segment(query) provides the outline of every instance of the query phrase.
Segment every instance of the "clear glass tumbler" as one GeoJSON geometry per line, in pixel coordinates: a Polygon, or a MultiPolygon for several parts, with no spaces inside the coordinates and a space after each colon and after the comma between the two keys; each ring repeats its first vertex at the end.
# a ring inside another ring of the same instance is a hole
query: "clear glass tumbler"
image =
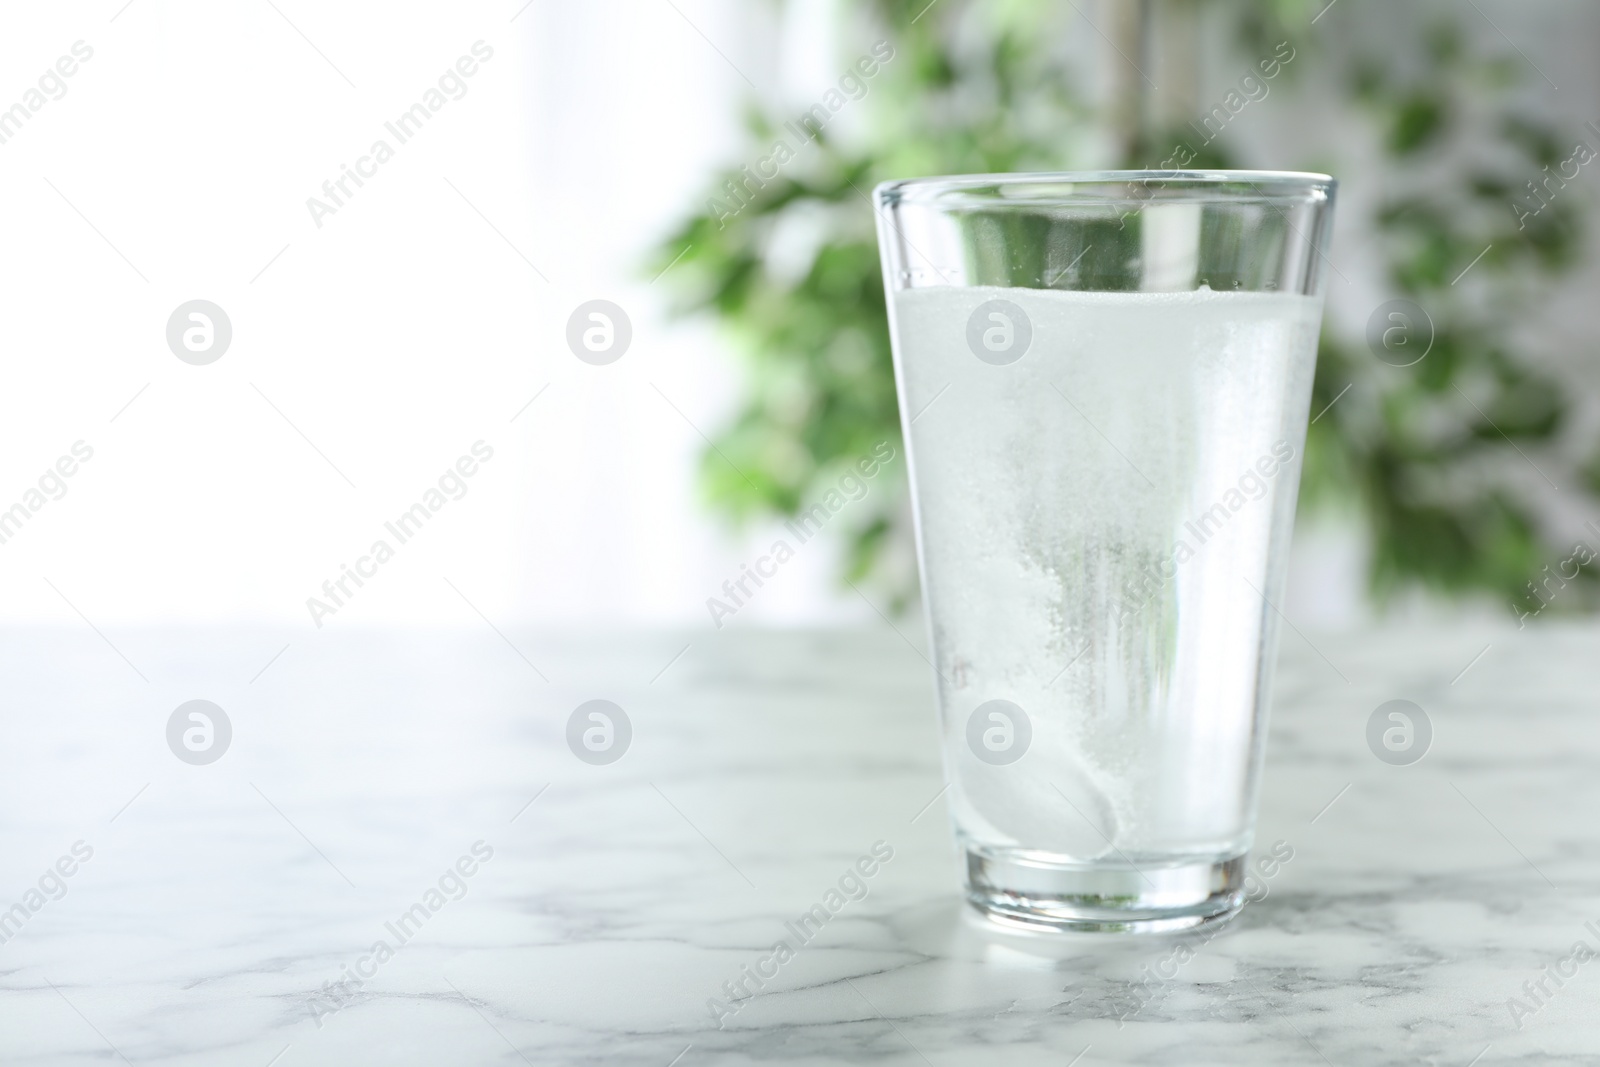
{"type": "Polygon", "coordinates": [[[1227,919],[1241,907],[1264,745],[1267,701],[1318,339],[1334,180],[1307,173],[1161,171],[961,176],[890,182],[877,188],[879,233],[953,818],[971,902],[994,919],[1039,928],[1168,932],[1227,919]]]}

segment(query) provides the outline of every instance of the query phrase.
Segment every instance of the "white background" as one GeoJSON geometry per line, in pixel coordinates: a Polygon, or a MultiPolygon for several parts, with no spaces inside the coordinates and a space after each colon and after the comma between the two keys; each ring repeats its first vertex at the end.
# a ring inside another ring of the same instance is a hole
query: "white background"
{"type": "MultiPolygon", "coordinates": [[[[95,456],[0,552],[0,619],[77,621],[69,601],[97,624],[237,619],[311,624],[305,601],[367,547],[454,462],[481,438],[496,450],[461,501],[451,503],[328,623],[453,620],[469,610],[445,579],[497,621],[700,622],[706,597],[738,570],[742,546],[701,508],[692,473],[698,453],[737,395],[736,367],[704,324],[668,327],[644,254],[700,196],[709,170],[738,149],[735,102],[745,82],[700,34],[745,46],[762,37],[727,4],[667,3],[381,5],[117,3],[10,9],[0,39],[0,107],[13,102],[78,39],[95,54],[0,152],[0,195],[10,207],[0,268],[7,377],[0,398],[0,507],[11,505],[77,439],[95,456]],[[576,304],[602,296],[630,312],[635,334],[626,358],[606,368],[580,363],[564,346],[565,321],[576,304]],[[184,365],[165,346],[167,316],[192,298],[216,301],[233,320],[232,348],[211,366],[184,365]],[[481,38],[495,56],[404,146],[384,129],[481,38]],[[319,229],[305,203],[382,136],[397,154],[319,229]]],[[[833,596],[825,550],[795,563],[750,615],[801,618],[824,610],[833,596]]],[[[740,65],[781,77],[767,61],[740,65]]]]}

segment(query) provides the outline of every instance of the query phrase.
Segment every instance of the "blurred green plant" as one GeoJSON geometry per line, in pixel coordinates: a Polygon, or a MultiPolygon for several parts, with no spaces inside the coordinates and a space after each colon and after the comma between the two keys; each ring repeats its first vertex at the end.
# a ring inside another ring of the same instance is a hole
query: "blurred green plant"
{"type": "MultiPolygon", "coordinates": [[[[1266,55],[1287,39],[1303,57],[1285,70],[1304,83],[1313,64],[1369,122],[1382,157],[1382,201],[1367,224],[1391,294],[1417,302],[1433,321],[1432,349],[1411,368],[1388,367],[1356,340],[1326,331],[1319,356],[1302,490],[1304,507],[1355,510],[1369,531],[1371,592],[1381,601],[1415,585],[1446,594],[1487,593],[1537,609],[1530,580],[1571,552],[1541,520],[1540,490],[1568,409],[1560,381],[1536,370],[1514,339],[1552,277],[1572,268],[1582,248],[1578,195],[1535,200],[1526,184],[1569,157],[1572,142],[1515,108],[1510,63],[1473,56],[1449,21],[1416,29],[1428,46],[1404,50],[1387,37],[1365,45],[1312,24],[1321,3],[1168,0],[1228,21],[1244,56],[1266,55]],[[1543,209],[1518,219],[1516,203],[1543,209]],[[1536,477],[1527,448],[1542,454],[1536,477]]],[[[860,40],[887,40],[894,52],[864,83],[866,94],[803,144],[794,135],[799,117],[747,106],[748,163],[719,175],[708,201],[657,249],[651,272],[668,268],[682,314],[709,313],[721,321],[747,359],[748,383],[738,414],[703,454],[702,481],[711,506],[734,519],[792,514],[821,495],[844,467],[900,433],[870,192],[879,180],[934,174],[1071,169],[1103,149],[1105,124],[1074,88],[1084,56],[1064,44],[1095,31],[1079,8],[1043,0],[868,0],[858,11],[860,40]],[[799,148],[772,176],[772,147],[780,140],[799,148]]],[[[873,581],[898,609],[915,595],[904,494],[897,487],[850,509],[843,578],[873,581]]],[[[1128,166],[1158,167],[1192,131],[1143,127],[1121,140],[1128,166]]],[[[1192,166],[1284,165],[1282,160],[1241,160],[1226,134],[1195,148],[1192,166]]],[[[1600,495],[1599,454],[1588,473],[1559,470],[1565,481],[1600,495]]],[[[1593,603],[1595,570],[1579,570],[1584,595],[1566,594],[1561,607],[1593,603]]]]}
{"type": "Polygon", "coordinates": [[[1443,594],[1486,592],[1520,612],[1538,613],[1549,599],[1560,610],[1593,606],[1599,581],[1593,567],[1551,582],[1550,571],[1571,554],[1573,541],[1556,539],[1549,516],[1561,483],[1592,494],[1560,454],[1570,408],[1564,383],[1544,369],[1522,339],[1557,277],[1576,267],[1584,247],[1580,194],[1556,195],[1539,183],[1571,153],[1576,142],[1524,113],[1527,98],[1511,91],[1525,65],[1471,55],[1453,22],[1431,24],[1411,63],[1355,53],[1342,73],[1350,98],[1373,122],[1385,153],[1381,198],[1370,224],[1390,294],[1415,301],[1432,321],[1432,345],[1420,363],[1390,367],[1365,348],[1326,331],[1321,347],[1312,405],[1314,413],[1334,405],[1310,431],[1302,503],[1355,502],[1370,532],[1370,581],[1379,601],[1416,584],[1443,594]]]}

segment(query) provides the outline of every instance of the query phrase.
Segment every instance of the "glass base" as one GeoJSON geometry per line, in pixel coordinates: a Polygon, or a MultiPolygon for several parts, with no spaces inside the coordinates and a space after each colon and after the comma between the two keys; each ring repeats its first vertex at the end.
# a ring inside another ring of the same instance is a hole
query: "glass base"
{"type": "Polygon", "coordinates": [[[1135,933],[1170,933],[1225,923],[1244,905],[1245,854],[1222,859],[1175,864],[1169,862],[1146,865],[1064,865],[1040,860],[1035,853],[979,849],[967,846],[967,900],[990,920],[1015,928],[1030,930],[1135,933]]]}

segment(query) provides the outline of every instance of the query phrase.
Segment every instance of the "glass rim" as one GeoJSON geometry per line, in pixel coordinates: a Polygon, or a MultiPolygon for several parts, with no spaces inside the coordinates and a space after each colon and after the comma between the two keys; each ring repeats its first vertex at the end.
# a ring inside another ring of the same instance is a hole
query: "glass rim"
{"type": "Polygon", "coordinates": [[[975,203],[992,205],[1043,206],[1079,204],[1089,202],[1147,202],[1155,198],[1101,190],[1097,196],[1094,187],[1139,185],[1162,188],[1164,201],[1218,199],[1231,201],[1318,200],[1331,198],[1339,183],[1331,175],[1313,172],[1254,170],[1131,169],[1045,172],[1025,172],[930,176],[881,182],[874,190],[875,198],[881,206],[909,203],[925,205],[975,203]]]}

